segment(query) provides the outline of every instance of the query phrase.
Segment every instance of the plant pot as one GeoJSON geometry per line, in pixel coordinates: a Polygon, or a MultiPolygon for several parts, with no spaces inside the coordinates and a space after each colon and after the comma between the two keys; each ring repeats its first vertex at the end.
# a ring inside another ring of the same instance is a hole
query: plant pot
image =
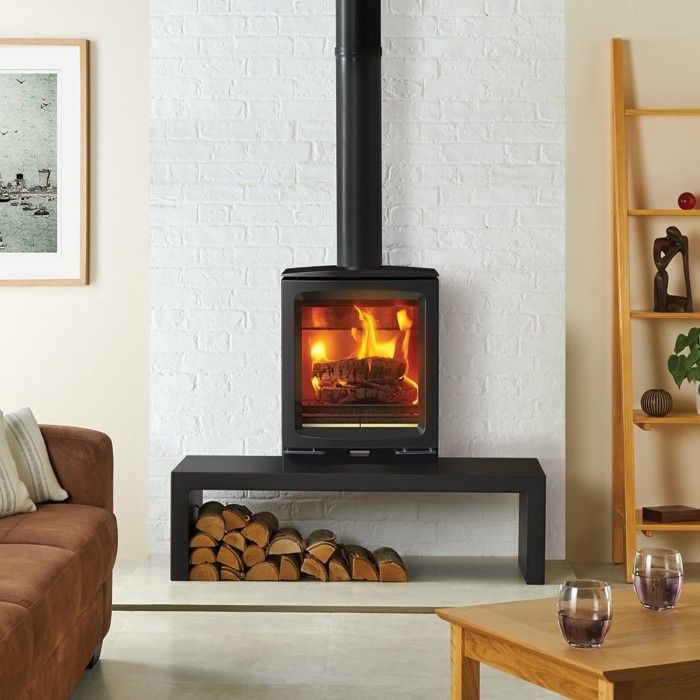
{"type": "Polygon", "coordinates": [[[693,385],[695,393],[696,411],[700,416],[700,382],[694,380],[693,385]]]}

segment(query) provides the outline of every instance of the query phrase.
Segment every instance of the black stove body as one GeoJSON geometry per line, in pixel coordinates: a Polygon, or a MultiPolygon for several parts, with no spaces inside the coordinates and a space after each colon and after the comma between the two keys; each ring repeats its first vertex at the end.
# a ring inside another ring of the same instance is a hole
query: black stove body
{"type": "Polygon", "coordinates": [[[337,144],[338,266],[285,269],[282,278],[282,442],[285,468],[329,468],[353,464],[397,467],[436,466],[438,450],[438,274],[434,269],[382,266],[381,53],[381,23],[380,0],[337,0],[337,144]]]}

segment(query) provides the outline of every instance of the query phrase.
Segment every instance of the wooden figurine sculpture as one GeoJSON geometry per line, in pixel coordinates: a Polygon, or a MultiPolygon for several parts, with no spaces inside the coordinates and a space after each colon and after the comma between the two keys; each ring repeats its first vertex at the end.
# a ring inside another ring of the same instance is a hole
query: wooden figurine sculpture
{"type": "Polygon", "coordinates": [[[683,235],[677,227],[672,226],[667,229],[665,237],[655,239],[653,249],[654,262],[657,270],[654,280],[654,312],[693,312],[693,304],[689,270],[688,243],[688,237],[683,235]],[[686,296],[668,295],[668,289],[669,278],[667,268],[671,261],[678,253],[682,253],[686,296]]]}

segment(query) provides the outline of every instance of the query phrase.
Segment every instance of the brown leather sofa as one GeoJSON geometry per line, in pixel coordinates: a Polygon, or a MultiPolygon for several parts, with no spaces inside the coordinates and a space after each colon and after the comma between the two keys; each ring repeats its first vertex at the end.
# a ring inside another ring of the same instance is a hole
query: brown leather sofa
{"type": "Polygon", "coordinates": [[[88,429],[46,425],[41,428],[57,478],[69,494],[68,502],[40,504],[36,512],[0,518],[0,699],[24,699],[63,700],[69,696],[84,670],[98,661],[101,644],[110,626],[112,573],[117,547],[117,526],[112,510],[113,461],[111,440],[102,433],[88,429]]]}

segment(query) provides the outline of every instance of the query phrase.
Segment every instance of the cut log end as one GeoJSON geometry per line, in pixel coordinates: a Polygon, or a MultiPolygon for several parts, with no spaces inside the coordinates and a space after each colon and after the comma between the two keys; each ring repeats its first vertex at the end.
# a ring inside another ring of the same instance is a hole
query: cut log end
{"type": "Polygon", "coordinates": [[[349,566],[342,549],[338,548],[328,562],[329,579],[331,582],[350,581],[352,578],[349,566]]]}
{"type": "Polygon", "coordinates": [[[262,512],[252,515],[249,524],[242,529],[242,533],[248,540],[253,542],[263,549],[267,547],[272,537],[279,527],[279,523],[276,517],[272,513],[266,512],[262,512]]]}
{"type": "Polygon", "coordinates": [[[351,575],[353,580],[374,581],[379,581],[379,574],[372,554],[366,548],[355,545],[346,545],[345,551],[350,567],[351,575]]]}
{"type": "Polygon", "coordinates": [[[223,538],[223,542],[227,544],[235,549],[239,551],[245,550],[247,543],[245,538],[240,531],[233,530],[226,533],[223,538]]]}
{"type": "Polygon", "coordinates": [[[301,577],[301,556],[298,554],[284,554],[279,557],[279,563],[280,581],[299,581],[301,577]]]}
{"type": "Polygon", "coordinates": [[[196,521],[196,527],[199,531],[209,535],[218,542],[222,540],[225,532],[225,526],[222,514],[223,510],[223,505],[219,502],[215,501],[211,501],[201,505],[196,521]]]}
{"type": "Polygon", "coordinates": [[[247,546],[243,552],[242,557],[245,566],[251,567],[266,560],[266,554],[265,550],[256,544],[252,543],[247,546]]]}
{"type": "Polygon", "coordinates": [[[374,551],[374,557],[379,573],[379,580],[382,582],[408,582],[408,575],[407,570],[402,559],[396,551],[388,547],[384,547],[374,551]]]}
{"type": "Polygon", "coordinates": [[[328,572],[324,564],[313,556],[309,554],[306,554],[303,561],[301,569],[302,572],[311,576],[321,581],[326,582],[328,581],[328,572]]]}
{"type": "Polygon", "coordinates": [[[250,510],[245,506],[237,504],[229,504],[223,508],[222,514],[224,521],[226,531],[239,530],[245,527],[250,521],[252,514],[250,510]]]}
{"type": "Polygon", "coordinates": [[[219,543],[214,538],[207,534],[203,532],[197,532],[190,540],[189,544],[190,548],[211,547],[216,547],[219,543]]]}
{"type": "Polygon", "coordinates": [[[192,565],[196,565],[208,563],[216,563],[216,552],[214,548],[210,547],[199,547],[191,550],[189,562],[192,565]]]}
{"type": "Polygon", "coordinates": [[[216,581],[220,580],[218,567],[214,564],[209,563],[205,563],[190,567],[189,578],[190,581],[216,581]]]}
{"type": "Polygon", "coordinates": [[[242,571],[244,570],[244,563],[238,551],[226,544],[222,544],[219,549],[217,555],[217,561],[221,564],[235,570],[242,571]]]}
{"type": "Polygon", "coordinates": [[[268,551],[269,555],[295,554],[299,554],[304,551],[305,543],[299,531],[293,528],[282,528],[276,532],[272,538],[268,551]]]}
{"type": "Polygon", "coordinates": [[[322,542],[307,548],[307,552],[312,555],[320,561],[325,564],[329,561],[338,548],[335,543],[327,542],[322,542]]]}
{"type": "Polygon", "coordinates": [[[273,560],[266,560],[257,564],[256,564],[247,571],[246,576],[246,581],[275,581],[279,580],[279,570],[276,564],[273,560]]]}

